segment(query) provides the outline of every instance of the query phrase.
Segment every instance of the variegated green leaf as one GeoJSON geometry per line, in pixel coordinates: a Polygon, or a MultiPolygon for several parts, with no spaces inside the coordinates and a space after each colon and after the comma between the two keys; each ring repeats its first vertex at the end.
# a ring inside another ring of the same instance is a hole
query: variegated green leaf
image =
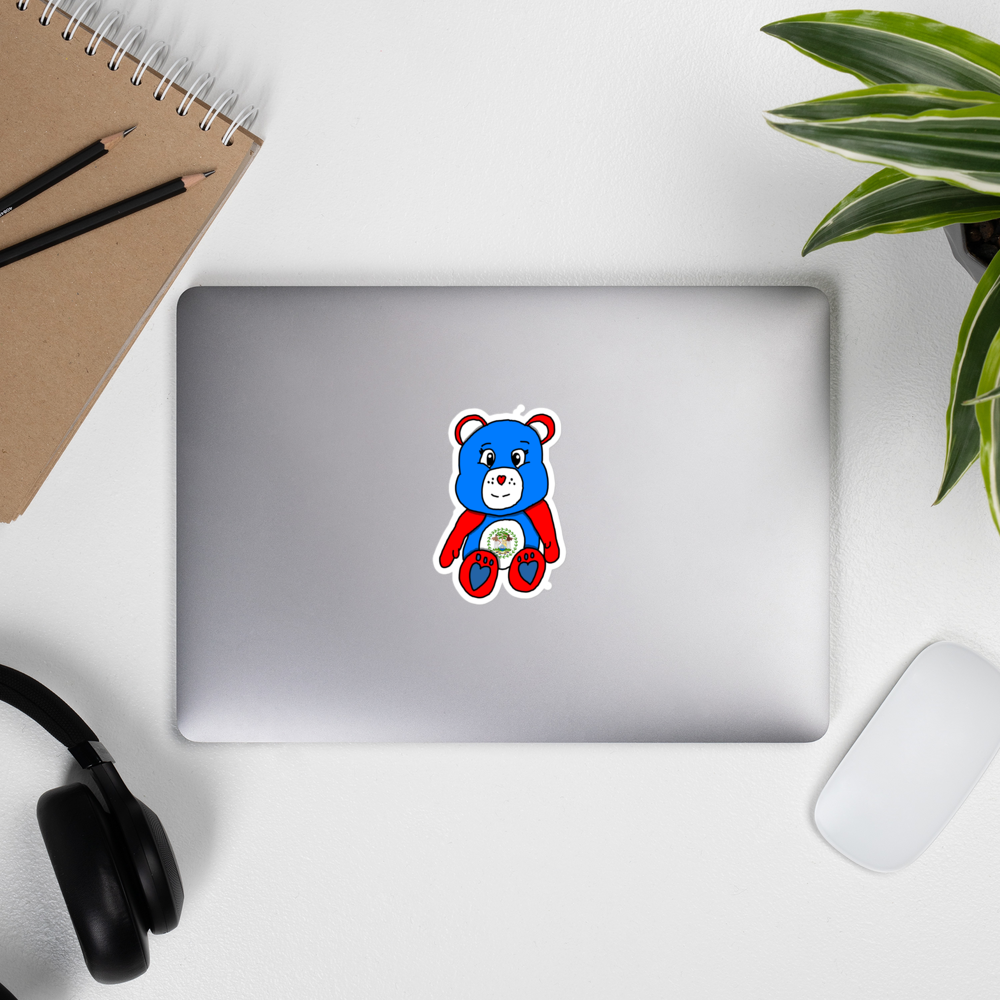
{"type": "Polygon", "coordinates": [[[874,233],[902,233],[920,231],[960,222],[973,222],[1000,217],[1000,198],[936,181],[919,180],[891,168],[886,168],[871,176],[851,192],[829,212],[809,238],[802,250],[803,256],[822,247],[838,242],[858,239],[874,233]]]}
{"type": "Polygon", "coordinates": [[[763,27],[761,31],[787,41],[800,51],[826,66],[852,74],[867,84],[904,83],[922,83],[964,90],[982,90],[1000,93],[1000,46],[978,35],[929,19],[910,14],[861,10],[847,10],[804,15],[774,22],[763,27]]]}
{"type": "Polygon", "coordinates": [[[972,399],[966,401],[961,405],[968,406],[975,405],[981,403],[986,402],[992,399],[1000,398],[1000,388],[996,388],[972,399]]]}
{"type": "Polygon", "coordinates": [[[885,114],[909,116],[936,109],[950,110],[1000,102],[1000,95],[982,91],[959,91],[946,88],[915,84],[892,84],[858,90],[848,91],[809,101],[786,106],[767,112],[774,116],[809,121],[821,121],[861,117],[876,114],[885,114]]]}
{"type": "Polygon", "coordinates": [[[1000,253],[990,264],[977,286],[961,326],[951,378],[950,398],[946,416],[947,438],[944,474],[936,503],[942,500],[980,454],[981,436],[981,423],[978,419],[980,408],[995,405],[987,402],[974,408],[960,406],[961,402],[991,390],[995,385],[983,383],[985,362],[1000,326],[1000,253]]]}
{"type": "Polygon", "coordinates": [[[992,517],[996,527],[1000,532],[1000,486],[998,482],[998,466],[1000,462],[1000,333],[996,333],[987,355],[979,384],[979,401],[975,409],[981,437],[980,462],[992,517]]]}
{"type": "Polygon", "coordinates": [[[908,117],[873,115],[843,120],[806,122],[781,119],[768,122],[772,127],[799,140],[857,161],[878,163],[926,180],[937,180],[987,193],[1000,193],[1000,104],[985,104],[978,107],[953,110],[935,110],[908,117]]]}

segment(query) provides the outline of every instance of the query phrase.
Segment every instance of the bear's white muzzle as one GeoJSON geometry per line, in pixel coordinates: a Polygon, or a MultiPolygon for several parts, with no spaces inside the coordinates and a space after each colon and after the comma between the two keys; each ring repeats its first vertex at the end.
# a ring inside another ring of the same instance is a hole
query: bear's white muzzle
{"type": "Polygon", "coordinates": [[[483,483],[482,492],[483,501],[487,508],[494,510],[500,510],[507,509],[517,504],[521,499],[523,488],[523,480],[514,468],[491,468],[488,473],[483,483]]]}

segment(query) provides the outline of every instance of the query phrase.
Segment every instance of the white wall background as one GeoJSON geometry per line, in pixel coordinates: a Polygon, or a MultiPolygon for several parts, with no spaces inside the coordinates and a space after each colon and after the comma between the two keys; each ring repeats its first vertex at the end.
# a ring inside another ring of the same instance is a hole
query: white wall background
{"type": "MultiPolygon", "coordinates": [[[[974,471],[942,506],[931,509],[943,457],[943,417],[956,332],[973,287],[938,233],[870,239],[798,256],[812,227],[869,169],[795,143],[765,127],[760,110],[851,87],[853,79],[823,68],[756,30],[765,22],[814,9],[784,0],[511,0],[281,4],[259,0],[172,0],[130,12],[265,107],[256,127],[268,142],[24,517],[0,530],[0,661],[33,673],[65,695],[111,746],[132,786],[166,821],[186,880],[187,906],[179,930],[152,943],[152,971],[113,995],[140,998],[665,998],[995,997],[1000,987],[1000,768],[994,765],[940,839],[909,869],[888,877],[859,869],[826,846],[810,820],[818,790],[912,656],[933,639],[958,639],[1000,664],[1000,548],[974,471]],[[835,467],[832,599],[832,724],[814,745],[442,746],[191,745],[174,727],[174,351],[176,295],[195,283],[617,283],[816,284],[833,302],[835,467]]],[[[88,978],[34,821],[34,799],[68,774],[67,761],[46,735],[0,706],[6,764],[0,825],[0,977],[23,1000],[111,995],[88,978]]],[[[913,0],[915,11],[1000,39],[1000,11],[990,4],[913,0]]]]}

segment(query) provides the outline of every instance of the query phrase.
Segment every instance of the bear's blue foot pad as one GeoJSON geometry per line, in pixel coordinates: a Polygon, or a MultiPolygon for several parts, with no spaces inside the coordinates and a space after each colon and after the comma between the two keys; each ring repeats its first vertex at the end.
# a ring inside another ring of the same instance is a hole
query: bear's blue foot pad
{"type": "Polygon", "coordinates": [[[508,573],[508,584],[518,593],[527,594],[533,592],[541,583],[545,570],[544,557],[539,549],[532,547],[526,547],[516,554],[508,573]]]}
{"type": "Polygon", "coordinates": [[[478,550],[469,554],[462,563],[459,573],[459,582],[465,592],[473,598],[484,598],[489,596],[493,591],[499,576],[499,561],[494,554],[486,550],[478,550]]]}

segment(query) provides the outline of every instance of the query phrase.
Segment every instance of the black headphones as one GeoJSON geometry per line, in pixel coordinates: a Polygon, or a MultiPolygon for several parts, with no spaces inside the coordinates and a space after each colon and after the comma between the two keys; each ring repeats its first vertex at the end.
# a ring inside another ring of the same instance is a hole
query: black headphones
{"type": "MultiPolygon", "coordinates": [[[[149,966],[147,931],[163,934],[177,926],[183,902],[183,885],[172,849],[160,819],[128,790],[115,767],[113,758],[86,723],[61,699],[42,684],[20,672],[0,664],[0,699],[26,714],[67,747],[82,768],[90,770],[101,796],[100,800],[86,784],[74,783],[45,792],[39,799],[36,812],[42,836],[91,974],[99,983],[121,983],[141,975],[149,966]]],[[[15,1000],[10,993],[0,984],[0,1000],[15,1000]]]]}

